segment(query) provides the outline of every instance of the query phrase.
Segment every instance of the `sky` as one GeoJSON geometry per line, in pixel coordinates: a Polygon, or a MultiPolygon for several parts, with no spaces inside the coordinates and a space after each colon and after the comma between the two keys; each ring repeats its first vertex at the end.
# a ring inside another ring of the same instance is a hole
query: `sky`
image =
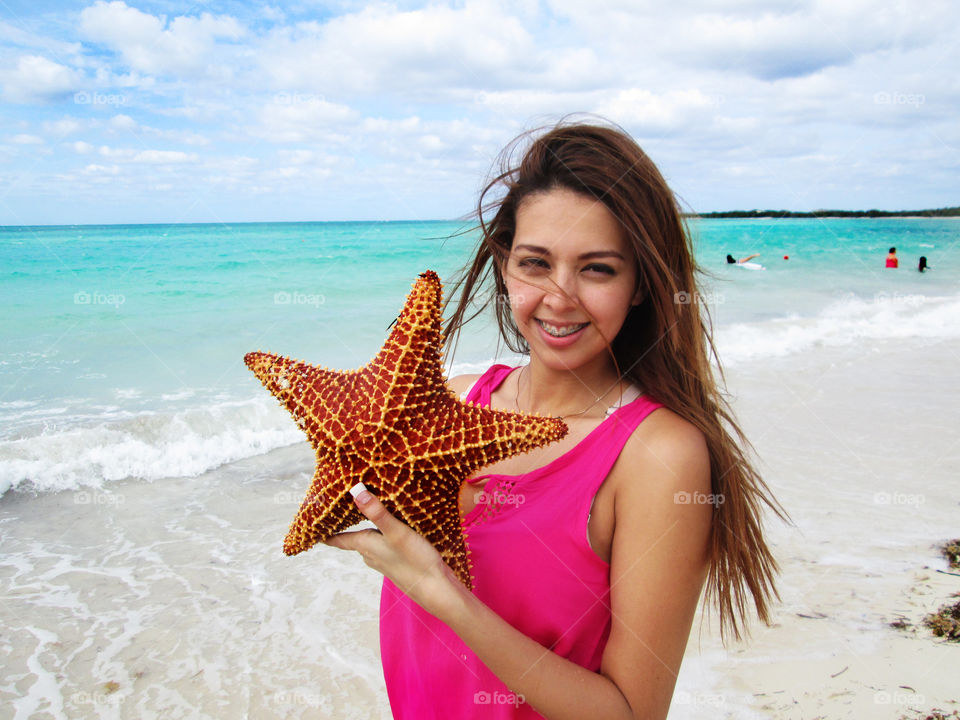
{"type": "Polygon", "coordinates": [[[625,127],[656,162],[686,209],[697,213],[729,209],[917,209],[960,205],[960,4],[955,0],[699,0],[466,0],[462,2],[300,2],[269,4],[226,1],[130,0],[0,0],[0,225],[123,223],[450,219],[467,216],[501,149],[515,136],[572,114],[598,115],[625,127]]]}

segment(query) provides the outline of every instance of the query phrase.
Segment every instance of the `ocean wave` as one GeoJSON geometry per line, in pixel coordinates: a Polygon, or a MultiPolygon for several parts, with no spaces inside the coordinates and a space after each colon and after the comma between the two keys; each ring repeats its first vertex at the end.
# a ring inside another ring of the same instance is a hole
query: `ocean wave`
{"type": "Polygon", "coordinates": [[[931,340],[960,338],[960,296],[936,297],[896,292],[879,294],[866,298],[851,293],[825,307],[820,313],[811,317],[793,317],[750,323],[735,323],[717,328],[716,337],[719,355],[725,365],[767,357],[781,357],[803,352],[817,346],[842,346],[865,340],[927,339],[931,340]]]}
{"type": "Polygon", "coordinates": [[[48,427],[34,435],[0,442],[0,496],[13,487],[39,492],[68,490],[83,487],[101,487],[106,483],[132,478],[152,481],[168,477],[196,476],[224,464],[303,441],[305,437],[282,408],[271,397],[252,401],[227,403],[166,413],[143,412],[121,420],[93,422],[67,428],[48,427]]]}
{"type": "MultiPolygon", "coordinates": [[[[6,420],[16,419],[25,429],[0,441],[0,496],[12,487],[41,492],[100,487],[129,478],[152,481],[170,477],[194,477],[219,466],[306,440],[285,410],[266,394],[244,401],[217,399],[198,407],[201,398],[191,390],[157,395],[157,401],[186,401],[194,406],[175,409],[131,412],[111,403],[74,402],[68,407],[42,407],[30,401],[5,401],[6,420]]],[[[814,315],[720,325],[715,332],[720,358],[726,366],[759,359],[800,354],[815,347],[848,345],[866,340],[930,340],[960,338],[960,296],[938,297],[893,293],[863,297],[851,294],[830,304],[814,315]]],[[[494,362],[479,350],[472,356],[468,353],[449,367],[450,376],[482,372],[494,362]]],[[[150,398],[150,393],[122,387],[116,394],[122,398],[137,392],[137,397],[150,398]]],[[[515,366],[525,361],[509,352],[497,361],[515,366]]]]}

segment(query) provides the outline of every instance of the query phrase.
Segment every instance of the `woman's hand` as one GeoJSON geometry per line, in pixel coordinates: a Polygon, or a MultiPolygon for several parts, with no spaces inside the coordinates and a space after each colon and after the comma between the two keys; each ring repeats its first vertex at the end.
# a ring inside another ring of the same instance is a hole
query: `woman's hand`
{"type": "Polygon", "coordinates": [[[376,526],[377,530],[369,529],[340,533],[329,538],[326,545],[359,552],[366,564],[388,578],[409,597],[431,614],[442,618],[443,612],[456,597],[458,592],[465,589],[434,547],[428,541],[402,522],[390,514],[381,502],[360,483],[351,490],[356,504],[361,513],[376,526]]]}

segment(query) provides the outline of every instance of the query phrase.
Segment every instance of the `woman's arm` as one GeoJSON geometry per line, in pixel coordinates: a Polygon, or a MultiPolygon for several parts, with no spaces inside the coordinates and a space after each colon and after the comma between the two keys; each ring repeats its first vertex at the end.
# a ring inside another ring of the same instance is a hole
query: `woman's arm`
{"type": "Polygon", "coordinates": [[[386,575],[415,602],[447,624],[512,691],[548,718],[663,718],[667,711],[707,567],[707,544],[712,506],[691,501],[710,492],[709,463],[702,435],[670,412],[658,410],[631,437],[606,482],[614,484],[615,526],[611,555],[611,587],[612,629],[598,674],[561,657],[512,627],[473,595],[456,578],[429,543],[391,515],[372,495],[358,497],[358,507],[379,529],[336,535],[327,544],[359,551],[369,565],[386,575]]]}

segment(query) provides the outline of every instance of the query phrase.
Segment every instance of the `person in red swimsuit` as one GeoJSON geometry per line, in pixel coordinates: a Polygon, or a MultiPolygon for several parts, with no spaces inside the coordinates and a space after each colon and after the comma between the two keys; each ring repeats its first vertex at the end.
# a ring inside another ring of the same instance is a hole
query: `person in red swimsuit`
{"type": "Polygon", "coordinates": [[[888,254],[886,257],[886,268],[898,268],[898,258],[896,254],[896,247],[891,247],[888,252],[888,254]]]}

